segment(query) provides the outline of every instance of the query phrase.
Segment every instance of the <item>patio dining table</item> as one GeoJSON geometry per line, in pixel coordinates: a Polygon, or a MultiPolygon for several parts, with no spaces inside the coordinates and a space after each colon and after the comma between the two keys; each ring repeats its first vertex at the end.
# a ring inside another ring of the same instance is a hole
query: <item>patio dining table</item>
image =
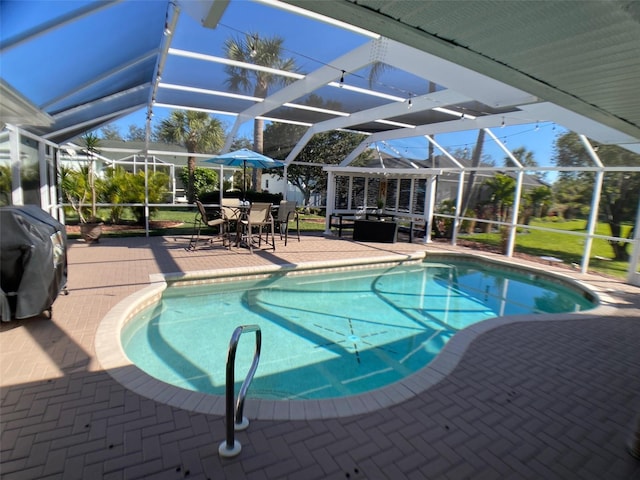
{"type": "MultiPolygon", "coordinates": [[[[248,216],[251,209],[251,204],[247,202],[247,203],[227,208],[237,209],[239,213],[237,225],[236,238],[235,246],[245,248],[251,249],[249,243],[251,237],[250,232],[247,232],[248,224],[248,216]]],[[[272,215],[276,215],[279,207],[278,205],[272,205],[271,208],[272,215]]],[[[275,238],[271,241],[275,242],[275,238]]]]}

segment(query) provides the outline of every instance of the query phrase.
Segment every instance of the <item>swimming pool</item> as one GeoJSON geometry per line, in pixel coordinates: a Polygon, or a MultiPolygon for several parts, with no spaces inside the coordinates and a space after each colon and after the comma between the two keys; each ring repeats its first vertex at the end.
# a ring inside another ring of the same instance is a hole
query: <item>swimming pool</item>
{"type": "MultiPolygon", "coordinates": [[[[133,363],[153,377],[182,389],[217,395],[224,394],[224,375],[228,343],[234,329],[240,324],[258,324],[262,330],[262,353],[259,366],[249,392],[250,398],[275,399],[329,399],[354,396],[382,388],[411,376],[432,362],[456,333],[486,319],[511,315],[530,315],[584,311],[597,305],[591,293],[545,275],[504,266],[500,267],[475,260],[444,257],[440,259],[343,268],[327,272],[291,270],[198,286],[179,286],[167,288],[161,298],[131,318],[122,329],[122,346],[133,363]]],[[[241,382],[253,356],[253,340],[244,337],[238,345],[236,379],[241,382]]]]}

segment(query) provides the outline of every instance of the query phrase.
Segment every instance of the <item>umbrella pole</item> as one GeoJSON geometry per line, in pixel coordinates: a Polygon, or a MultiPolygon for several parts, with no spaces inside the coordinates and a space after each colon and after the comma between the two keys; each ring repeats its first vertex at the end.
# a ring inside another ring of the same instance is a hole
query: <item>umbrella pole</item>
{"type": "Polygon", "coordinates": [[[246,201],[246,160],[243,160],[243,191],[242,196],[243,196],[242,200],[243,202],[246,201]]]}

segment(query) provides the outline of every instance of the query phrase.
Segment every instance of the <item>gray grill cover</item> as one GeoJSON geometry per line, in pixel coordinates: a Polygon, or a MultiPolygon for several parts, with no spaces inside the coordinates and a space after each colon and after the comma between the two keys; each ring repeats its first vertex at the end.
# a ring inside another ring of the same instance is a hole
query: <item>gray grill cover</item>
{"type": "Polygon", "coordinates": [[[50,308],[60,291],[66,286],[67,276],[67,238],[64,226],[36,205],[0,207],[0,318],[4,321],[35,316],[50,308]]]}

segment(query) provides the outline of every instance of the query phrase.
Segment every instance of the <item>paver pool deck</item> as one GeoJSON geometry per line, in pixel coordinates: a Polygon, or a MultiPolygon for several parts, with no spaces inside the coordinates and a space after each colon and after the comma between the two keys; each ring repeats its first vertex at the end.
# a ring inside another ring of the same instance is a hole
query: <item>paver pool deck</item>
{"type": "MultiPolygon", "coordinates": [[[[149,285],[149,275],[314,261],[448,251],[471,252],[451,245],[414,243],[376,244],[304,234],[301,242],[278,243],[277,251],[226,250],[219,246],[187,252],[188,237],[104,238],[96,245],[70,240],[68,294],[59,296],[53,306],[53,319],[41,317],[4,323],[0,326],[0,375],[1,401],[0,476],[4,479],[245,479],[640,479],[640,462],[627,450],[640,423],[640,289],[603,276],[587,275],[542,261],[535,263],[513,258],[513,262],[559,272],[584,282],[606,295],[607,315],[585,313],[557,321],[507,323],[488,330],[471,341],[453,371],[436,384],[406,400],[362,414],[311,420],[252,420],[248,430],[236,434],[243,451],[232,459],[220,459],[217,446],[225,439],[224,416],[192,412],[152,400],[125,388],[103,369],[95,354],[95,335],[101,321],[116,304],[149,285]]],[[[251,419],[250,392],[245,411],[251,419]]]]}

